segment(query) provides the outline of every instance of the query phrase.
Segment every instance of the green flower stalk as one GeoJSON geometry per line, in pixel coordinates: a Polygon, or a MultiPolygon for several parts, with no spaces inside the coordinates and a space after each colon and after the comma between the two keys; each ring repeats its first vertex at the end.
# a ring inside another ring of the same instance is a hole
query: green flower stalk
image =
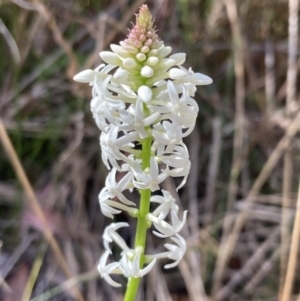
{"type": "Polygon", "coordinates": [[[103,162],[110,171],[105,184],[99,195],[99,202],[102,213],[111,219],[122,211],[137,219],[134,247],[129,247],[117,231],[123,227],[129,227],[127,222],[112,223],[106,228],[102,237],[105,251],[100,260],[98,267],[100,275],[111,285],[117,287],[121,285],[110,277],[114,274],[121,274],[128,278],[128,283],[124,301],[135,300],[141,278],[149,272],[160,258],[168,258],[174,262],[164,265],[165,269],[176,267],[186,251],[186,241],[178,234],[183,227],[187,217],[187,211],[185,211],[181,220],[178,215],[178,206],[170,192],[160,189],[160,184],[168,177],[179,177],[183,179],[177,190],[185,184],[191,165],[187,148],[182,139],[191,133],[194,128],[199,107],[193,98],[198,85],[208,85],[213,81],[207,76],[182,67],[186,57],[184,53],[169,55],[173,50],[159,39],[154,26],[154,21],[147,5],[142,5],[136,17],[136,23],[130,31],[127,38],[118,45],[110,45],[111,51],[103,51],[99,55],[106,64],[102,64],[94,70],[85,70],[73,77],[76,81],[90,84],[92,88],[91,110],[96,123],[101,131],[100,140],[103,162]],[[154,228],[153,234],[164,239],[170,238],[172,243],[165,243],[166,252],[150,255],[145,253],[147,232],[151,224],[154,228]],[[111,243],[117,244],[121,250],[119,261],[107,263],[111,250],[111,243]],[[131,192],[136,189],[140,194],[139,208],[123,194],[127,189],[131,192]],[[116,181],[116,172],[126,173],[120,181],[116,181]],[[156,204],[156,208],[150,213],[150,203],[156,204]],[[151,196],[152,192],[161,190],[161,194],[151,196]]]}

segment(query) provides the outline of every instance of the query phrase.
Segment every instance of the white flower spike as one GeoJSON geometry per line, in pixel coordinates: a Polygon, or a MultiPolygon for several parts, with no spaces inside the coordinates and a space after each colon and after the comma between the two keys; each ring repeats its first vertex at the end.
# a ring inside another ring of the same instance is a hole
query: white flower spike
{"type": "Polygon", "coordinates": [[[111,274],[122,274],[129,279],[125,300],[133,299],[137,292],[139,278],[144,276],[153,268],[158,258],[168,258],[174,260],[174,263],[164,265],[166,269],[175,267],[183,257],[186,250],[186,241],[177,233],[184,227],[187,217],[187,211],[184,211],[182,221],[178,218],[179,208],[170,192],[162,190],[162,195],[151,196],[151,192],[160,191],[160,185],[168,177],[183,177],[178,189],[182,188],[187,180],[191,165],[188,150],[182,140],[194,129],[199,109],[197,102],[193,99],[197,86],[210,84],[212,80],[207,76],[182,67],[186,60],[186,53],[171,54],[172,48],[164,45],[157,35],[152,16],[146,4],[142,5],[136,17],[136,21],[125,40],[116,45],[110,45],[111,51],[102,51],[100,56],[104,63],[100,65],[94,70],[89,69],[76,74],[73,80],[83,83],[89,83],[92,88],[91,110],[97,126],[101,129],[100,141],[103,163],[110,171],[105,182],[105,186],[99,194],[99,201],[102,214],[112,219],[117,214],[126,213],[138,219],[134,248],[128,246],[117,230],[123,227],[129,227],[128,223],[122,222],[112,223],[107,226],[102,237],[105,251],[98,265],[99,274],[110,284],[117,287],[121,285],[110,278],[111,274]],[[146,236],[150,222],[157,231],[152,232],[157,236],[163,238],[169,237],[174,242],[165,244],[167,251],[155,255],[145,255],[146,236]],[[106,265],[113,243],[117,244],[121,250],[120,261],[106,265]],[[138,210],[126,192],[132,193],[135,189],[140,192],[141,199],[138,210]],[[149,212],[150,203],[157,203],[153,213],[149,212]],[[117,180],[117,172],[122,172],[122,178],[117,180]]]}

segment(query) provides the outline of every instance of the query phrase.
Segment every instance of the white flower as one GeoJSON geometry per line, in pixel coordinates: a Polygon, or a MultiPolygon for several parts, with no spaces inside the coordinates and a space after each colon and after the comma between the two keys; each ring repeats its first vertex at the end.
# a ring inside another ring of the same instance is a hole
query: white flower
{"type": "Polygon", "coordinates": [[[125,156],[120,152],[119,148],[115,145],[115,141],[117,140],[119,130],[118,127],[112,125],[107,133],[103,132],[101,134],[100,139],[100,143],[102,150],[102,160],[105,165],[109,170],[111,168],[109,164],[109,163],[113,166],[117,168],[118,170],[122,170],[116,160],[120,160],[125,159],[125,156]]]}
{"type": "Polygon", "coordinates": [[[129,151],[131,150],[129,149],[135,145],[130,142],[137,140],[137,134],[133,132],[126,134],[119,138],[118,139],[119,131],[119,127],[112,125],[107,133],[103,132],[100,137],[100,144],[102,148],[102,160],[108,169],[110,169],[109,163],[120,171],[122,170],[117,161],[118,160],[128,161],[128,158],[120,150],[129,151]]]}
{"type": "Polygon", "coordinates": [[[175,86],[174,82],[170,81],[165,82],[161,82],[158,88],[156,88],[156,93],[158,93],[156,97],[159,100],[155,101],[152,101],[150,106],[148,107],[153,111],[161,113],[160,119],[171,119],[173,123],[179,124],[182,129],[186,129],[186,131],[182,133],[182,137],[189,135],[194,128],[199,108],[197,103],[194,99],[190,97],[187,90],[188,86],[184,84],[179,84],[175,86]],[[178,94],[182,94],[180,98],[179,98],[178,94]]]}
{"type": "Polygon", "coordinates": [[[110,252],[107,250],[102,256],[98,265],[97,268],[102,278],[103,278],[111,285],[115,287],[120,287],[121,285],[113,280],[110,276],[110,274],[118,273],[119,267],[119,263],[117,262],[111,263],[107,265],[106,264],[110,252]]]}
{"type": "Polygon", "coordinates": [[[120,261],[120,268],[125,276],[128,277],[133,277],[135,278],[142,277],[145,275],[152,269],[156,262],[156,259],[155,259],[143,269],[140,269],[140,263],[142,252],[142,247],[138,247],[134,250],[127,250],[123,252],[122,253],[122,257],[120,261]]]}
{"type": "Polygon", "coordinates": [[[137,217],[139,211],[138,210],[138,209],[127,206],[122,203],[111,200],[107,194],[105,195],[106,197],[105,199],[102,193],[104,189],[103,188],[99,195],[99,201],[100,207],[102,214],[112,219],[114,214],[118,214],[122,212],[122,210],[129,213],[127,214],[129,214],[134,217],[137,217]],[[117,209],[122,209],[121,210],[117,210],[117,209]]]}
{"type": "Polygon", "coordinates": [[[191,83],[195,85],[208,85],[212,83],[214,81],[209,77],[201,73],[194,73],[190,67],[189,70],[188,70],[181,66],[178,67],[181,69],[173,70],[176,68],[174,68],[169,71],[170,78],[175,79],[180,79],[184,80],[185,83],[191,83]]]}
{"type": "Polygon", "coordinates": [[[135,203],[129,200],[124,196],[122,192],[130,187],[130,183],[132,183],[133,176],[133,172],[126,172],[128,173],[124,176],[122,178],[117,184],[116,179],[116,172],[117,170],[114,166],[106,178],[105,186],[102,190],[99,197],[104,199],[117,197],[121,202],[128,205],[135,206],[135,203]]]}
{"type": "Polygon", "coordinates": [[[168,243],[164,245],[168,250],[168,251],[156,254],[150,255],[145,255],[145,261],[148,262],[152,261],[154,259],[168,258],[174,260],[175,262],[171,264],[168,264],[164,266],[165,269],[169,269],[174,267],[177,266],[180,261],[183,257],[186,251],[186,243],[184,239],[184,238],[177,234],[175,236],[171,237],[171,241],[172,239],[175,244],[170,244],[168,243]]]}
{"type": "Polygon", "coordinates": [[[127,250],[129,249],[126,243],[122,237],[116,232],[117,230],[123,227],[129,227],[129,224],[124,222],[120,222],[118,223],[112,223],[105,228],[102,238],[105,249],[112,253],[110,248],[109,243],[111,243],[113,241],[118,244],[121,249],[123,250],[127,250]]]}
{"type": "Polygon", "coordinates": [[[94,85],[94,97],[91,102],[91,110],[95,118],[99,117],[101,121],[101,128],[99,127],[102,131],[106,131],[108,124],[106,123],[106,119],[112,124],[120,124],[118,111],[125,108],[125,103],[121,99],[117,98],[110,93],[107,89],[108,84],[113,76],[109,74],[100,86],[97,82],[94,85]]]}
{"type": "Polygon", "coordinates": [[[156,112],[149,116],[145,117],[144,111],[143,108],[143,101],[139,98],[138,98],[135,106],[131,105],[131,106],[128,111],[123,110],[119,111],[123,121],[123,125],[120,126],[121,129],[131,131],[131,130],[135,130],[139,135],[141,139],[147,138],[148,134],[144,127],[146,127],[154,123],[158,118],[160,114],[160,113],[156,112]]]}
{"type": "Polygon", "coordinates": [[[114,202],[108,198],[107,199],[103,198],[103,196],[101,194],[102,190],[99,195],[99,201],[100,207],[102,214],[112,219],[114,214],[118,214],[121,213],[121,210],[118,210],[114,208],[113,207],[112,205],[115,204],[110,202],[114,202]]]}
{"type": "Polygon", "coordinates": [[[187,209],[183,214],[183,219],[184,220],[180,221],[177,214],[175,210],[171,210],[171,217],[172,225],[171,225],[163,220],[162,220],[150,213],[147,216],[148,221],[152,222],[156,229],[162,233],[155,231],[152,232],[157,236],[163,238],[172,236],[176,234],[181,231],[181,230],[185,224],[187,216],[187,209]]]}
{"type": "Polygon", "coordinates": [[[174,122],[172,123],[168,121],[165,121],[161,124],[156,124],[153,128],[152,134],[156,141],[154,141],[162,145],[166,146],[165,152],[169,153],[173,151],[176,144],[181,144],[182,142],[182,132],[181,128],[178,123],[174,122]]]}
{"type": "Polygon", "coordinates": [[[182,145],[178,145],[174,147],[174,151],[171,154],[160,157],[159,157],[161,161],[170,167],[173,167],[167,172],[173,177],[184,177],[182,182],[181,183],[176,189],[178,191],[185,184],[190,171],[191,165],[191,163],[189,159],[189,154],[187,149],[185,145],[184,144],[182,145]]]}
{"type": "Polygon", "coordinates": [[[164,190],[162,190],[163,196],[160,196],[156,195],[151,197],[150,200],[152,202],[161,204],[151,213],[162,220],[169,214],[170,210],[174,210],[177,214],[178,210],[178,206],[176,203],[176,201],[168,191],[164,190]]]}
{"type": "Polygon", "coordinates": [[[167,243],[167,244],[163,245],[170,251],[169,254],[166,256],[170,259],[174,260],[175,262],[171,264],[168,264],[164,266],[165,269],[169,269],[174,267],[177,266],[183,257],[186,251],[186,242],[183,237],[179,236],[181,235],[176,234],[176,236],[171,238],[176,244],[177,245],[167,243]]]}
{"type": "Polygon", "coordinates": [[[133,173],[134,173],[137,180],[133,179],[133,183],[136,188],[141,189],[150,189],[151,191],[155,191],[160,189],[159,184],[164,181],[167,177],[168,176],[168,172],[169,171],[165,170],[160,173],[159,172],[159,168],[156,160],[153,156],[150,159],[150,167],[143,171],[141,167],[137,165],[133,166],[133,173]]]}
{"type": "MultiPolygon", "coordinates": [[[[167,106],[171,113],[173,118],[178,121],[181,126],[185,128],[194,128],[195,121],[199,110],[197,103],[191,98],[187,94],[186,88],[182,85],[182,95],[179,99],[178,93],[173,82],[168,80],[167,85],[167,90],[169,95],[170,101],[167,106]]],[[[184,133],[183,138],[189,134],[184,133]]]]}

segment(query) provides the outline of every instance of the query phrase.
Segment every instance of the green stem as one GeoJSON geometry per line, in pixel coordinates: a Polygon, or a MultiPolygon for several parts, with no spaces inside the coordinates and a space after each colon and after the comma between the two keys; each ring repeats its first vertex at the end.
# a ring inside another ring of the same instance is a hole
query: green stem
{"type": "MultiPolygon", "coordinates": [[[[150,204],[150,199],[151,193],[150,189],[140,190],[140,203],[139,214],[137,222],[137,226],[135,240],[135,248],[141,246],[145,251],[146,242],[147,226],[147,222],[146,217],[149,212],[150,204]]],[[[143,140],[142,145],[142,166],[143,170],[150,167],[151,147],[152,137],[148,137],[143,140]]],[[[128,283],[127,288],[125,295],[124,301],[134,301],[136,297],[140,281],[140,278],[130,278],[128,283]]],[[[140,268],[142,268],[144,264],[144,256],[141,256],[140,268]]]]}

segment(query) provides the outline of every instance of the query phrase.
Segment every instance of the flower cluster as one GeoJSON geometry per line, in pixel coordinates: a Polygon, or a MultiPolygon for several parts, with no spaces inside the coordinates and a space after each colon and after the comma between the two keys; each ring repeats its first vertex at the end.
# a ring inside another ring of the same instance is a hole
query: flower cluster
{"type": "Polygon", "coordinates": [[[121,286],[110,277],[111,274],[122,274],[129,278],[141,277],[150,271],[158,258],[168,258],[175,262],[163,266],[167,269],[175,267],[186,252],[186,241],[178,234],[183,227],[187,217],[187,211],[183,212],[183,217],[178,217],[178,207],[174,198],[168,191],[162,190],[160,195],[152,195],[146,212],[138,209],[135,203],[128,199],[124,192],[134,190],[154,192],[160,190],[160,184],[168,177],[182,177],[178,190],[185,184],[191,165],[188,151],[182,139],[191,133],[195,125],[199,106],[193,98],[197,85],[206,85],[213,82],[208,76],[185,69],[182,65],[187,57],[184,53],[170,55],[172,48],[165,45],[157,36],[152,17],[147,6],[143,4],[136,18],[136,23],[130,31],[127,39],[117,45],[110,45],[112,52],[104,51],[99,54],[105,63],[94,70],[85,70],[73,77],[77,82],[89,83],[92,87],[91,111],[97,125],[102,132],[100,138],[103,162],[110,171],[107,177],[105,185],[99,195],[100,209],[105,216],[112,218],[123,211],[140,220],[141,227],[153,225],[155,235],[162,238],[170,238],[173,243],[164,244],[167,251],[154,255],[146,255],[144,244],[136,244],[134,249],[129,248],[124,240],[117,231],[121,228],[130,226],[125,222],[112,223],[106,228],[103,237],[105,251],[98,266],[101,276],[113,286],[121,286]],[[107,264],[108,257],[112,253],[111,246],[113,242],[119,246],[121,252],[119,261],[107,264]],[[150,203],[154,204],[154,211],[149,213],[150,203]],[[117,181],[117,172],[121,179],[117,181]]]}

